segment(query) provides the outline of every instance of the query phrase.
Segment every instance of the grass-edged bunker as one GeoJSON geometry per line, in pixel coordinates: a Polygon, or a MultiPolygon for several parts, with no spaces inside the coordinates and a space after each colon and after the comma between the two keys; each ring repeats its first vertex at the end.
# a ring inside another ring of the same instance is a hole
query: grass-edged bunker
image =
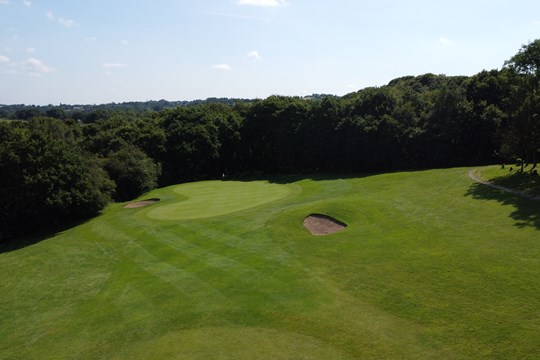
{"type": "Polygon", "coordinates": [[[136,208],[148,206],[160,201],[160,199],[158,198],[149,198],[151,199],[146,199],[141,201],[133,202],[129,203],[124,206],[124,208],[128,208],[128,209],[132,208],[136,208]]]}
{"type": "Polygon", "coordinates": [[[341,231],[347,227],[348,225],[330,216],[322,214],[311,214],[304,219],[303,224],[306,229],[313,235],[319,236],[332,234],[341,231]]]}

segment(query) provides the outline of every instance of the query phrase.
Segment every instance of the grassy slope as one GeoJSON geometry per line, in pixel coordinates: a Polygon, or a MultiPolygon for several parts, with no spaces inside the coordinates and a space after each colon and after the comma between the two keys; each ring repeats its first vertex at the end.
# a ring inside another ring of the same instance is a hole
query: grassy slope
{"type": "MultiPolygon", "coordinates": [[[[291,191],[290,197],[220,217],[182,221],[152,220],[146,215],[167,202],[147,208],[127,210],[116,204],[108,208],[103,216],[32,246],[0,255],[0,358],[26,359],[61,358],[197,359],[364,358],[534,358],[540,351],[540,244],[540,204],[474,184],[467,176],[467,168],[388,174],[358,178],[300,180],[286,185],[291,191]],[[345,231],[326,237],[313,237],[301,226],[304,216],[314,212],[331,214],[350,225],[345,231]]],[[[174,188],[157,190],[145,196],[173,200],[174,188]]]]}

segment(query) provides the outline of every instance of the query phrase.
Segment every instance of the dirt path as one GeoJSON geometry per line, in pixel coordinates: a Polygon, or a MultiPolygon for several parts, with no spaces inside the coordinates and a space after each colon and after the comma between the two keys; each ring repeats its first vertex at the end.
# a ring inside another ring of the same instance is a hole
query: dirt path
{"type": "Polygon", "coordinates": [[[502,186],[494,184],[493,183],[482,178],[479,174],[477,169],[473,169],[468,172],[469,177],[476,182],[490,187],[499,190],[503,191],[537,201],[540,201],[540,196],[534,195],[527,192],[517,190],[502,186]]]}

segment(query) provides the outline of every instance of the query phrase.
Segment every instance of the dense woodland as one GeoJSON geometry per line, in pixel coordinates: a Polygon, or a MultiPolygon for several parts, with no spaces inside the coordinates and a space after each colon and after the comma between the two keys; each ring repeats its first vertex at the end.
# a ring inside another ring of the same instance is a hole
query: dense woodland
{"type": "Polygon", "coordinates": [[[195,180],[228,177],[308,172],[363,172],[473,165],[501,162],[535,163],[540,144],[540,92],[540,39],[526,45],[499,70],[483,71],[471,77],[453,77],[429,74],[395,79],[385,86],[365,89],[341,97],[318,95],[307,97],[272,96],[264,100],[214,99],[192,103],[159,101],[101,105],[24,106],[14,105],[0,107],[0,226],[0,241],[46,226],[58,226],[97,214],[110,202],[130,200],[157,186],[195,180]]]}

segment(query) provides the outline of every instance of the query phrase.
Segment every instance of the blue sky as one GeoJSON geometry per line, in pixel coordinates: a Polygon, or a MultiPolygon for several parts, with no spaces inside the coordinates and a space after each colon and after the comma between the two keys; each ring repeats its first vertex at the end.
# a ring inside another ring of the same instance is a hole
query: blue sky
{"type": "Polygon", "coordinates": [[[156,100],[188,100],[212,97],[264,98],[271,95],[306,95],[314,93],[345,94],[369,86],[381,86],[396,77],[429,73],[456,75],[472,75],[484,69],[500,68],[522,45],[540,37],[540,1],[456,0],[451,1],[397,0],[146,0],[94,0],[90,1],[0,0],[0,104],[88,104],[114,102],[156,100]]]}

